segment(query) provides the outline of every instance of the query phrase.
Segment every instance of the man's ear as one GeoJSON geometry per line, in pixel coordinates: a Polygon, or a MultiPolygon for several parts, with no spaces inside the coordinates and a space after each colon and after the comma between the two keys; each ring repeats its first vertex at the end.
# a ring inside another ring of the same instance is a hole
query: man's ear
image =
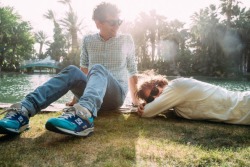
{"type": "Polygon", "coordinates": [[[95,20],[95,21],[96,26],[99,30],[101,25],[102,24],[99,20],[95,20]]]}

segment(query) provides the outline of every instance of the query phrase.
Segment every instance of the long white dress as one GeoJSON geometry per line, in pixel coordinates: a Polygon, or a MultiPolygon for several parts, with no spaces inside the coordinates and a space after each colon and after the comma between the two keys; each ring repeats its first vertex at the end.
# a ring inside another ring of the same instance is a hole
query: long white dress
{"type": "Polygon", "coordinates": [[[203,120],[207,120],[235,124],[239,124],[250,125],[250,91],[242,92],[235,92],[227,90],[221,87],[189,78],[179,78],[169,82],[169,83],[164,89],[161,95],[152,102],[146,105],[144,109],[143,117],[152,117],[165,111],[169,109],[173,108],[177,115],[184,118],[190,119],[203,120]]]}

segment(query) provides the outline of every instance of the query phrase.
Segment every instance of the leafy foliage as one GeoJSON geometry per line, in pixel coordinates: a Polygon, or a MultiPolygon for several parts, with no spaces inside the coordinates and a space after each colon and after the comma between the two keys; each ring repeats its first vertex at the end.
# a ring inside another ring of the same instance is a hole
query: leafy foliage
{"type": "Polygon", "coordinates": [[[33,50],[34,38],[31,32],[31,28],[28,22],[22,21],[20,16],[16,13],[15,13],[13,8],[9,7],[0,7],[0,72],[2,70],[1,69],[8,70],[16,70],[19,66],[21,61],[25,59],[29,59],[34,51],[33,50]]]}
{"type": "MultiPolygon", "coordinates": [[[[123,32],[132,34],[136,48],[136,55],[138,62],[138,69],[141,71],[153,69],[162,74],[171,75],[197,75],[220,76],[222,77],[233,76],[250,72],[250,39],[249,35],[250,29],[250,9],[242,8],[240,1],[234,0],[220,0],[221,4],[217,6],[212,4],[207,7],[196,12],[191,16],[192,24],[188,29],[184,23],[177,20],[168,20],[167,17],[157,14],[157,11],[153,10],[147,13],[142,11],[133,22],[124,22],[120,29],[123,32]]],[[[71,0],[59,0],[58,2],[69,7],[62,19],[55,18],[54,11],[49,10],[44,16],[53,22],[54,26],[53,42],[48,40],[46,34],[41,31],[35,33],[36,42],[40,44],[40,48],[37,58],[43,58],[49,55],[54,59],[58,61],[63,59],[62,67],[72,64],[79,65],[80,47],[80,40],[78,36],[82,29],[82,21],[79,21],[78,17],[71,5],[71,0]],[[43,45],[48,45],[47,51],[43,54],[42,49],[43,45]]],[[[2,8],[1,12],[5,11],[5,14],[1,14],[0,41],[1,41],[0,52],[0,67],[17,67],[20,63],[21,59],[30,58],[32,53],[32,47],[24,40],[33,39],[27,35],[24,36],[18,33],[22,30],[17,25],[20,21],[20,17],[12,12],[13,9],[2,8]],[[22,46],[16,43],[21,42],[22,46]]],[[[27,32],[30,27],[26,27],[27,32]]],[[[24,22],[23,26],[28,23],[24,22]]]]}
{"type": "Polygon", "coordinates": [[[221,0],[221,3],[218,7],[212,4],[209,6],[195,13],[191,16],[192,22],[190,29],[185,28],[185,24],[177,20],[169,21],[163,16],[156,13],[156,11],[152,11],[148,13],[141,13],[129,30],[128,26],[121,29],[132,34],[135,40],[136,49],[136,53],[139,63],[138,68],[142,71],[149,69],[154,69],[162,74],[173,75],[197,75],[220,76],[222,77],[233,76],[246,73],[250,71],[249,47],[248,43],[250,42],[247,33],[249,33],[249,28],[250,10],[242,9],[239,7],[240,2],[235,0],[221,0]]]}

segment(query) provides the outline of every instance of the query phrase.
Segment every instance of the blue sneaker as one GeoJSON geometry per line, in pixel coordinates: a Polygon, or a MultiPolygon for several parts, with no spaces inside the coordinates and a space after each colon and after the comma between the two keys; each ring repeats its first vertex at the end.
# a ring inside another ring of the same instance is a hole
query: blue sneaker
{"type": "Polygon", "coordinates": [[[14,104],[5,110],[2,114],[6,112],[8,112],[7,113],[1,121],[0,119],[0,134],[19,134],[28,129],[29,129],[29,120],[28,111],[26,110],[27,111],[22,110],[22,107],[20,103],[16,103],[18,104],[14,104]]]}
{"type": "Polygon", "coordinates": [[[53,132],[71,135],[80,136],[87,136],[93,132],[94,130],[94,126],[93,122],[94,120],[91,113],[87,109],[83,107],[78,104],[75,104],[74,106],[67,109],[66,108],[64,112],[60,117],[56,118],[52,118],[47,121],[45,126],[47,130],[53,131],[53,132]]]}

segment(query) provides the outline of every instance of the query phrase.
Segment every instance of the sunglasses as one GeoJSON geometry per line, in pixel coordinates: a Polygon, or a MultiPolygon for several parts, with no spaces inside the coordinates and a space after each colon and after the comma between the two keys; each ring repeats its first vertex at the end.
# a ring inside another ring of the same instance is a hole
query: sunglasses
{"type": "Polygon", "coordinates": [[[111,26],[120,26],[121,25],[123,21],[119,19],[117,20],[105,20],[103,21],[107,23],[111,26]]]}
{"type": "Polygon", "coordinates": [[[147,104],[148,103],[152,102],[155,98],[152,96],[157,96],[159,93],[159,89],[157,87],[159,86],[156,84],[151,91],[149,96],[146,100],[147,104]]]}

